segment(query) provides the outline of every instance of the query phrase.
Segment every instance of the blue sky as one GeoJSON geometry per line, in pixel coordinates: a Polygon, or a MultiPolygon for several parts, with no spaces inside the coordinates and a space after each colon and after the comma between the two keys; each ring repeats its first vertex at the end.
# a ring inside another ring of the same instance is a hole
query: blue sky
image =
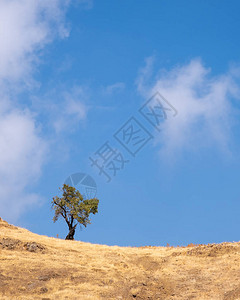
{"type": "Polygon", "coordinates": [[[239,227],[240,195],[239,184],[240,164],[239,149],[240,145],[239,130],[240,71],[239,64],[240,43],[239,36],[240,21],[238,13],[240,6],[239,1],[176,1],[57,1],[6,1],[0,2],[0,153],[0,216],[10,222],[40,234],[64,238],[68,231],[63,221],[52,222],[51,200],[68,176],[77,172],[89,174],[97,183],[97,196],[100,202],[98,215],[93,216],[91,225],[75,234],[77,239],[94,243],[127,246],[158,245],[186,245],[190,243],[214,243],[239,240],[239,227]],[[132,116],[153,137],[133,156],[113,137],[132,116]],[[107,142],[123,158],[128,161],[108,183],[105,175],[99,175],[99,170],[91,164],[89,157],[97,157],[96,152],[107,142]],[[167,119],[162,118],[157,131],[138,110],[157,92],[167,100],[164,104],[177,110],[176,117],[172,110],[168,111],[167,119]]]}

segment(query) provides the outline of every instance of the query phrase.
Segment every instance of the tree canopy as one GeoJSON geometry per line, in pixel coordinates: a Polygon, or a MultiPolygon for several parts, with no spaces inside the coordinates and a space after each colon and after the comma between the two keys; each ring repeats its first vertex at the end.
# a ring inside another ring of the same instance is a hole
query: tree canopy
{"type": "Polygon", "coordinates": [[[52,221],[56,222],[59,218],[59,217],[63,217],[67,224],[69,229],[69,233],[66,237],[66,239],[74,239],[75,229],[78,223],[85,227],[91,223],[90,218],[90,214],[94,214],[98,213],[98,208],[99,200],[96,198],[88,199],[84,199],[81,193],[74,187],[64,184],[63,183],[63,187],[59,189],[62,191],[62,197],[54,196],[52,202],[52,208],[56,211],[52,221]]]}

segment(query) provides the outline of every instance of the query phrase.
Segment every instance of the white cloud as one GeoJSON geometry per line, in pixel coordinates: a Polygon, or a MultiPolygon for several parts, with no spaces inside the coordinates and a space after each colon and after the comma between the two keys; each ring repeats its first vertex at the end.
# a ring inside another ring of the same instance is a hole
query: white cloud
{"type": "Polygon", "coordinates": [[[93,0],[76,0],[76,2],[73,2],[77,5],[78,5],[80,4],[84,10],[85,9],[88,10],[93,8],[93,0]]]}
{"type": "Polygon", "coordinates": [[[57,95],[63,97],[63,101],[61,101],[56,105],[52,106],[51,113],[51,117],[53,121],[53,125],[56,132],[57,133],[65,131],[71,132],[76,126],[79,122],[85,120],[88,107],[83,103],[86,99],[86,93],[82,87],[74,87],[68,92],[64,92],[57,95]]]}
{"type": "Polygon", "coordinates": [[[147,97],[148,97],[149,91],[149,80],[153,78],[151,78],[153,71],[154,60],[154,56],[150,56],[145,59],[145,65],[144,67],[140,69],[138,78],[137,79],[136,84],[137,82],[138,91],[143,95],[147,97]]]}
{"type": "Polygon", "coordinates": [[[18,100],[18,91],[23,89],[32,84],[32,76],[36,67],[44,47],[58,35],[62,38],[68,36],[68,31],[64,26],[64,15],[68,2],[63,0],[37,0],[33,1],[27,0],[0,0],[0,85],[1,89],[0,98],[0,204],[0,211],[1,217],[13,220],[17,218],[26,208],[30,204],[37,203],[40,199],[39,195],[27,192],[28,187],[40,176],[42,167],[46,156],[47,142],[41,137],[41,133],[33,114],[29,109],[24,109],[20,110],[18,100]]]}
{"type": "Polygon", "coordinates": [[[148,59],[146,68],[141,70],[139,77],[137,81],[139,91],[147,98],[159,91],[178,111],[177,116],[163,123],[162,127],[162,131],[159,136],[161,143],[161,154],[169,156],[175,155],[186,149],[195,151],[203,147],[215,147],[225,153],[230,151],[229,146],[231,138],[232,115],[233,109],[231,98],[239,98],[239,89],[235,80],[236,68],[234,72],[230,71],[219,76],[213,76],[210,69],[203,66],[201,60],[195,59],[188,64],[174,68],[170,71],[163,71],[159,73],[156,79],[149,85],[149,79],[151,76],[151,66],[152,60],[148,59]]]}
{"type": "Polygon", "coordinates": [[[89,107],[86,103],[88,99],[89,95],[87,87],[82,86],[69,86],[59,85],[59,86],[47,91],[45,95],[38,96],[34,95],[32,98],[33,108],[36,112],[43,117],[45,121],[44,126],[46,126],[52,139],[54,134],[56,141],[59,137],[62,141],[63,134],[66,132],[73,132],[79,124],[83,122],[86,118],[89,107]]]}
{"type": "Polygon", "coordinates": [[[107,94],[111,95],[116,92],[118,92],[124,89],[125,88],[125,84],[122,82],[117,82],[117,83],[110,85],[106,87],[105,86],[104,92],[107,94]]]}
{"type": "Polygon", "coordinates": [[[34,182],[40,175],[42,165],[44,161],[47,146],[45,141],[40,137],[33,118],[28,111],[24,112],[13,109],[4,114],[1,114],[0,123],[0,196],[0,208],[1,216],[9,219],[13,219],[19,216],[24,210],[27,205],[35,203],[35,205],[40,198],[35,194],[31,194],[25,193],[25,189],[34,182]]]}
{"type": "Polygon", "coordinates": [[[21,78],[25,79],[27,75],[32,72],[33,63],[37,62],[39,58],[38,55],[40,50],[58,34],[62,37],[68,36],[68,32],[64,26],[63,19],[64,8],[66,7],[68,1],[52,0],[53,1],[43,0],[37,0],[33,1],[25,0],[1,0],[0,5],[0,40],[1,44],[0,51],[0,78],[5,79],[18,80],[21,78]]]}

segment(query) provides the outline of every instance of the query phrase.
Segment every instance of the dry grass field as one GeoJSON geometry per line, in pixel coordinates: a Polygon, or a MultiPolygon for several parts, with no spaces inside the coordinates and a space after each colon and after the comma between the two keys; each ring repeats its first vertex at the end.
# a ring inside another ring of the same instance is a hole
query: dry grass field
{"type": "Polygon", "coordinates": [[[0,219],[0,299],[72,299],[115,299],[184,299],[235,300],[240,299],[240,243],[228,243],[181,247],[124,247],[97,245],[75,241],[69,241],[37,235],[25,229],[18,228],[0,219]]]}

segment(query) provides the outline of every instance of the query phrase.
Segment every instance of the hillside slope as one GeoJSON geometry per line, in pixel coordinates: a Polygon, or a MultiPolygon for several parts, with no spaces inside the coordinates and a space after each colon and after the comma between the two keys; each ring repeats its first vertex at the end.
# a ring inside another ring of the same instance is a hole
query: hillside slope
{"type": "Polygon", "coordinates": [[[240,299],[240,243],[228,243],[175,248],[167,247],[142,247],[138,248],[97,245],[75,241],[69,241],[37,235],[27,230],[10,225],[0,219],[0,299],[95,299],[180,299],[184,300],[191,299],[224,299],[240,299]]]}

